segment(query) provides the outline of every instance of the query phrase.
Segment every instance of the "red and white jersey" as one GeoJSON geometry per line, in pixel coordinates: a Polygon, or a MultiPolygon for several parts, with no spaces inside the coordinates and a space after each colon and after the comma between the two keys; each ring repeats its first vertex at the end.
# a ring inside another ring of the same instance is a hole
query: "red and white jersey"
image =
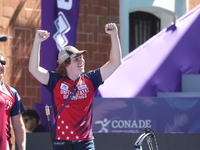
{"type": "Polygon", "coordinates": [[[7,139],[6,134],[6,129],[5,131],[6,127],[6,118],[5,105],[5,101],[0,95],[0,112],[1,116],[0,123],[0,145],[1,149],[6,149],[6,143],[7,139]]]}
{"type": "Polygon", "coordinates": [[[20,98],[17,91],[13,88],[7,85],[6,85],[2,82],[1,81],[0,92],[0,105],[3,104],[4,104],[4,109],[1,109],[0,107],[1,119],[0,118],[1,122],[3,119],[3,123],[1,124],[0,122],[0,131],[2,131],[0,135],[3,137],[1,137],[0,138],[2,138],[6,137],[6,141],[7,140],[11,149],[12,145],[10,140],[11,136],[10,129],[10,116],[14,116],[19,114],[23,112],[24,111],[24,107],[23,106],[20,98]]]}
{"type": "Polygon", "coordinates": [[[54,72],[50,72],[50,78],[47,87],[51,94],[52,98],[52,104],[54,112],[56,118],[55,127],[53,131],[54,138],[57,140],[67,140],[72,141],[89,140],[93,139],[92,128],[92,113],[93,95],[96,89],[103,83],[102,78],[100,73],[100,69],[98,69],[87,73],[83,75],[74,82],[67,77],[63,77],[58,74],[54,72]],[[58,114],[59,111],[67,100],[69,96],[73,90],[75,86],[77,86],[77,90],[71,99],[64,107],[60,113],[58,114]]]}

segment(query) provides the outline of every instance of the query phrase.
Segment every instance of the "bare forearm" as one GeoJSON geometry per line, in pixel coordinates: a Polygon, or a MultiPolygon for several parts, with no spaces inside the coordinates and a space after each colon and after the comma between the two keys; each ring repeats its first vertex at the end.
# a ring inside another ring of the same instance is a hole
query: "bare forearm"
{"type": "Polygon", "coordinates": [[[109,34],[111,38],[111,42],[112,46],[110,52],[110,58],[108,62],[100,68],[102,79],[104,81],[118,68],[121,63],[122,56],[121,51],[121,47],[119,38],[118,34],[118,30],[116,24],[112,23],[110,23],[106,25],[105,28],[106,33],[108,33],[109,34]]]}
{"type": "Polygon", "coordinates": [[[116,65],[117,68],[121,63],[122,56],[121,52],[121,48],[120,41],[118,35],[118,34],[114,35],[111,35],[111,41],[112,45],[110,53],[110,61],[114,64],[112,65],[116,65]]]}
{"type": "Polygon", "coordinates": [[[38,70],[39,66],[39,62],[40,62],[39,58],[40,48],[41,42],[39,42],[35,40],[33,44],[33,46],[30,57],[29,62],[29,70],[32,74],[38,70]]]}
{"type": "Polygon", "coordinates": [[[21,114],[18,114],[20,115],[14,116],[12,118],[12,124],[14,132],[17,145],[19,150],[25,150],[26,148],[26,133],[24,124],[22,120],[21,114]]]}
{"type": "Polygon", "coordinates": [[[36,33],[35,39],[33,45],[32,51],[30,56],[29,65],[29,70],[32,75],[40,82],[41,82],[41,83],[46,85],[47,84],[49,79],[49,75],[48,71],[44,68],[40,66],[40,48],[42,41],[46,40],[49,36],[49,33],[46,32],[48,31],[38,30],[36,33]]]}
{"type": "Polygon", "coordinates": [[[26,150],[26,133],[24,129],[23,128],[25,127],[22,127],[18,129],[15,131],[15,137],[17,145],[19,150],[26,150]]]}

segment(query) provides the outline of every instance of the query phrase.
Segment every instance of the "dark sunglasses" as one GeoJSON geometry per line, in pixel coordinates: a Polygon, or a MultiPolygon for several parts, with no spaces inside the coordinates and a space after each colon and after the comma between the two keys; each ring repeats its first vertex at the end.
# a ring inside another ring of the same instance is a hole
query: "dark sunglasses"
{"type": "Polygon", "coordinates": [[[32,118],[27,118],[23,119],[23,122],[26,123],[29,121],[27,120],[32,120],[32,118]]]}
{"type": "Polygon", "coordinates": [[[6,65],[6,61],[4,60],[0,60],[1,65],[6,65]]]}

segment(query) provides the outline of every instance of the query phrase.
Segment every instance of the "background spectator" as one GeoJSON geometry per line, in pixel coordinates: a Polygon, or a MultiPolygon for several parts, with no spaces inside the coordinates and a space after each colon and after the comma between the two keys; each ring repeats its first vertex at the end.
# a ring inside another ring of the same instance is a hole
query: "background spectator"
{"type": "Polygon", "coordinates": [[[27,132],[45,132],[45,127],[44,129],[43,125],[39,124],[39,122],[40,118],[38,113],[36,112],[38,111],[32,110],[26,110],[26,111],[22,113],[23,120],[25,125],[26,131],[27,132]]]}

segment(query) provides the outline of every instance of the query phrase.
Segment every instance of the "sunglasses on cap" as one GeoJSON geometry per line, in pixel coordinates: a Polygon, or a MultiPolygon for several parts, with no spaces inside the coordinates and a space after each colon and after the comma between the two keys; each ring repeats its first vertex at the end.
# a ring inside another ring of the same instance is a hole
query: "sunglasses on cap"
{"type": "Polygon", "coordinates": [[[6,61],[4,60],[0,60],[1,65],[6,65],[6,61]]]}

